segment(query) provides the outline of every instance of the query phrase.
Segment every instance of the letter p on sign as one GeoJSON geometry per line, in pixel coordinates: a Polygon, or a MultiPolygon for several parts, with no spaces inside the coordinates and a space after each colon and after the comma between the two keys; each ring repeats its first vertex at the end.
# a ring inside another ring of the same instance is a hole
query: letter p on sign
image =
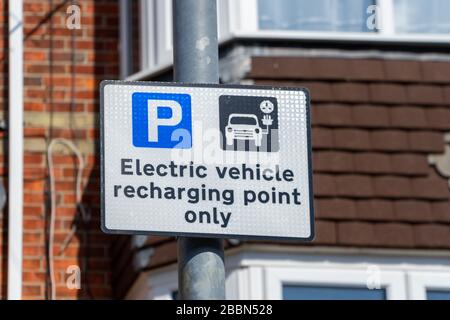
{"type": "Polygon", "coordinates": [[[153,93],[135,92],[132,97],[132,110],[133,116],[132,120],[133,132],[133,144],[136,147],[149,148],[192,148],[192,125],[191,102],[191,96],[187,94],[153,93]]]}
{"type": "Polygon", "coordinates": [[[161,126],[176,126],[181,122],[182,118],[182,108],[180,104],[176,101],[172,100],[148,100],[148,138],[149,142],[158,142],[158,128],[161,126]]]}

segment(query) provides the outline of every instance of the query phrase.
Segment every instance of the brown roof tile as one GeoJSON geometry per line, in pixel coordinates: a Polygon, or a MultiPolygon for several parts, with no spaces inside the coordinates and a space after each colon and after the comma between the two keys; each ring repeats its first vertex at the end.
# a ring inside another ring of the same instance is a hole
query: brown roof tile
{"type": "Polygon", "coordinates": [[[395,220],[393,202],[388,200],[382,200],[376,199],[378,200],[360,200],[356,201],[356,212],[359,220],[387,221],[395,220]]]}
{"type": "Polygon", "coordinates": [[[423,78],[425,82],[444,83],[450,83],[450,62],[423,62],[422,65],[423,78]]]}
{"type": "Polygon", "coordinates": [[[380,105],[375,106],[367,105],[356,105],[351,108],[353,124],[356,126],[361,127],[381,128],[388,127],[390,121],[389,117],[388,108],[380,105]]]}
{"type": "Polygon", "coordinates": [[[354,201],[349,199],[318,199],[315,204],[315,211],[319,219],[336,219],[340,220],[349,219],[356,219],[356,206],[354,201]]]}
{"type": "Polygon", "coordinates": [[[427,121],[429,128],[450,130],[450,108],[427,108],[426,113],[426,114],[427,121]]]}
{"type": "Polygon", "coordinates": [[[336,182],[336,194],[340,196],[360,198],[361,197],[370,197],[374,195],[374,192],[371,177],[367,176],[359,175],[342,175],[338,176],[335,176],[334,179],[336,182]]]}
{"type": "Polygon", "coordinates": [[[321,128],[313,127],[312,130],[312,145],[314,149],[327,148],[332,148],[334,147],[333,140],[333,133],[332,129],[321,128]]]}
{"type": "Polygon", "coordinates": [[[429,177],[419,178],[415,178],[411,180],[412,189],[414,196],[418,199],[426,199],[445,200],[450,198],[450,192],[447,180],[440,178],[435,174],[429,177]]]}
{"type": "Polygon", "coordinates": [[[402,151],[409,150],[408,137],[406,132],[398,130],[378,130],[372,132],[370,136],[372,150],[387,151],[402,151]]]}
{"type": "Polygon", "coordinates": [[[386,60],[384,60],[384,70],[386,77],[385,79],[392,82],[420,82],[422,77],[421,66],[420,62],[416,61],[386,60]]]}
{"type": "Polygon", "coordinates": [[[411,182],[409,178],[398,177],[388,176],[383,176],[379,177],[374,177],[373,179],[375,194],[377,197],[396,198],[407,198],[411,196],[411,182]]]}
{"type": "Polygon", "coordinates": [[[414,241],[418,247],[437,248],[450,248],[450,226],[446,225],[424,224],[422,225],[414,226],[414,241]]]}
{"type": "Polygon", "coordinates": [[[319,104],[312,107],[313,114],[312,121],[313,125],[338,126],[351,126],[352,122],[351,107],[346,105],[326,104],[319,104]]]}
{"type": "MultiPolygon", "coordinates": [[[[296,85],[308,88],[310,92],[312,102],[327,102],[334,101],[334,96],[333,94],[331,85],[327,83],[319,82],[301,82],[296,85]]],[[[290,84],[293,85],[295,84],[290,84]]]]}
{"type": "Polygon", "coordinates": [[[385,74],[383,66],[383,61],[378,59],[352,59],[346,63],[347,70],[346,77],[351,80],[368,81],[380,81],[385,79],[385,74]]]}
{"type": "Polygon", "coordinates": [[[314,242],[321,245],[332,245],[336,244],[337,240],[336,227],[335,223],[330,221],[317,221],[315,224],[316,230],[315,234],[316,234],[314,242]]]}
{"type": "Polygon", "coordinates": [[[372,84],[369,86],[370,90],[370,97],[372,102],[379,103],[398,104],[402,104],[407,103],[407,95],[405,86],[397,84],[372,84]]]}
{"type": "Polygon", "coordinates": [[[358,153],[354,155],[354,162],[355,172],[362,173],[373,173],[377,174],[386,173],[391,173],[392,171],[390,157],[389,155],[380,153],[358,153]]]}
{"type": "Polygon", "coordinates": [[[332,80],[345,78],[348,71],[347,63],[341,59],[333,58],[320,58],[316,59],[295,57],[252,57],[252,67],[249,76],[253,78],[286,79],[311,79],[332,80]]]}
{"type": "Polygon", "coordinates": [[[400,107],[391,108],[390,113],[390,122],[392,126],[396,128],[409,128],[407,129],[416,128],[427,128],[428,126],[427,120],[426,113],[424,108],[416,107],[406,107],[398,106],[400,107]]]}
{"type": "Polygon", "coordinates": [[[252,64],[251,71],[249,75],[252,78],[287,79],[302,79],[302,77],[312,78],[315,74],[314,69],[311,63],[310,59],[306,59],[291,57],[285,57],[281,58],[275,57],[253,57],[251,62],[252,64]]]}
{"type": "Polygon", "coordinates": [[[439,132],[426,132],[419,131],[415,132],[410,132],[408,135],[408,140],[411,150],[414,151],[432,153],[442,153],[444,150],[444,135],[439,132]]]}
{"type": "Polygon", "coordinates": [[[349,72],[349,67],[351,63],[351,59],[331,58],[319,58],[317,59],[308,59],[310,64],[314,71],[314,76],[316,79],[335,80],[339,80],[344,79],[348,76],[349,72]]]}
{"type": "Polygon", "coordinates": [[[255,79],[296,79],[343,80],[341,79],[364,81],[369,81],[378,82],[382,81],[391,82],[409,82],[450,83],[450,63],[446,62],[430,61],[424,62],[413,60],[385,59],[364,59],[330,58],[292,57],[253,57],[251,61],[252,65],[251,70],[248,76],[255,79]]]}
{"type": "Polygon", "coordinates": [[[433,220],[438,222],[442,222],[449,223],[450,221],[450,201],[438,201],[436,202],[432,202],[431,204],[433,220]]]}
{"type": "Polygon", "coordinates": [[[412,104],[425,104],[440,105],[444,103],[444,97],[442,89],[438,86],[428,85],[407,85],[408,98],[408,102],[412,104]]]}
{"type": "Polygon", "coordinates": [[[331,175],[321,174],[314,174],[314,194],[318,196],[334,196],[336,193],[336,188],[335,184],[336,184],[335,178],[331,175]]]}
{"type": "Polygon", "coordinates": [[[430,203],[425,201],[411,200],[400,200],[394,202],[395,214],[396,218],[400,221],[423,222],[427,222],[432,220],[431,207],[430,203]]]}
{"type": "Polygon", "coordinates": [[[337,224],[337,243],[341,245],[352,246],[374,246],[377,244],[374,242],[375,236],[375,229],[373,223],[361,222],[341,222],[337,224]]]}
{"type": "Polygon", "coordinates": [[[347,129],[335,129],[333,132],[334,144],[337,149],[354,150],[365,150],[370,149],[370,137],[369,132],[365,130],[347,129]]]}
{"type": "Polygon", "coordinates": [[[422,175],[427,175],[430,169],[425,155],[409,154],[393,154],[391,157],[392,173],[404,175],[409,175],[413,176],[422,175]]]}
{"type": "Polygon", "coordinates": [[[313,165],[314,171],[321,172],[353,172],[353,156],[351,153],[330,151],[318,151],[313,153],[313,165]]]}
{"type": "Polygon", "coordinates": [[[383,247],[399,247],[414,248],[414,237],[413,228],[410,224],[396,223],[378,223],[374,225],[374,232],[377,245],[383,247]]]}
{"type": "Polygon", "coordinates": [[[443,89],[444,101],[445,105],[449,106],[450,104],[450,86],[444,86],[443,89]]]}
{"type": "Polygon", "coordinates": [[[340,102],[356,102],[361,103],[369,101],[369,89],[366,84],[356,83],[347,83],[338,83],[332,84],[332,92],[334,93],[334,97],[335,101],[340,102]]]}

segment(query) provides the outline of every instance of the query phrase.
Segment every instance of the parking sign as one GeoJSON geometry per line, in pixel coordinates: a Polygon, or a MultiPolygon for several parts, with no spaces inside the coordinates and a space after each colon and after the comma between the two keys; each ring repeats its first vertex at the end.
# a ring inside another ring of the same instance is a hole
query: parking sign
{"type": "Polygon", "coordinates": [[[162,148],[187,148],[191,147],[191,141],[186,141],[182,144],[177,143],[172,137],[177,130],[185,130],[191,138],[192,134],[191,99],[189,94],[148,93],[144,92],[135,92],[132,97],[132,107],[133,121],[132,125],[133,131],[133,144],[135,147],[162,148]]]}
{"type": "Polygon", "coordinates": [[[197,85],[143,82],[104,81],[101,85],[101,103],[102,229],[107,233],[150,234],[229,238],[311,240],[314,234],[311,158],[309,94],[304,88],[279,88],[259,86],[197,85]]]}

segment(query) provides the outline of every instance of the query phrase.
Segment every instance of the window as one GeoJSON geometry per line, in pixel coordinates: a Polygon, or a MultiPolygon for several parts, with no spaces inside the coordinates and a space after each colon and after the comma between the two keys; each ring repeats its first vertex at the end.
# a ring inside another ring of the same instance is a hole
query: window
{"type": "MultiPolygon", "coordinates": [[[[226,299],[284,299],[305,300],[310,299],[325,300],[329,299],[354,300],[415,300],[419,299],[450,300],[450,261],[449,257],[435,258],[423,256],[382,255],[342,254],[310,253],[300,250],[291,249],[285,252],[278,250],[270,251],[265,244],[254,251],[246,249],[238,250],[228,254],[225,260],[226,266],[226,299]]],[[[128,294],[128,299],[177,299],[177,268],[175,264],[141,275],[128,294]]]]}
{"type": "Polygon", "coordinates": [[[249,37],[253,36],[262,37],[274,37],[305,38],[349,40],[381,40],[384,36],[384,41],[405,41],[418,42],[441,41],[450,42],[450,1],[446,0],[297,0],[250,0],[238,2],[238,0],[230,0],[230,16],[237,15],[236,23],[232,32],[241,37],[249,37]],[[408,37],[415,34],[417,37],[408,37]]]}
{"type": "Polygon", "coordinates": [[[395,28],[396,32],[401,33],[438,34],[450,34],[450,1],[446,0],[394,0],[395,24],[395,28]]]}
{"type": "Polygon", "coordinates": [[[258,30],[267,30],[327,31],[340,32],[369,32],[403,34],[450,34],[450,1],[446,0],[341,0],[318,0],[314,1],[304,0],[282,0],[278,1],[264,0],[258,0],[258,30]],[[372,28],[370,21],[373,14],[379,21],[372,28]]]}
{"type": "Polygon", "coordinates": [[[450,300],[450,290],[446,291],[442,290],[427,290],[426,296],[427,298],[427,300],[450,300]]]}
{"type": "Polygon", "coordinates": [[[283,300],[386,300],[386,289],[375,289],[371,290],[361,287],[342,287],[320,286],[308,286],[286,285],[283,288],[283,300]]]}
{"type": "Polygon", "coordinates": [[[448,272],[412,272],[409,274],[408,281],[410,288],[410,298],[416,300],[450,300],[450,271],[448,272]]]}
{"type": "MultiPolygon", "coordinates": [[[[232,38],[247,39],[284,39],[332,41],[367,41],[450,44],[450,1],[445,0],[278,0],[218,0],[218,25],[219,41],[224,42],[232,38]]],[[[172,0],[121,0],[121,29],[122,77],[132,80],[137,80],[154,75],[170,67],[172,63],[172,0]]]]}
{"type": "MultiPolygon", "coordinates": [[[[121,0],[120,4],[121,18],[121,75],[128,80],[138,80],[150,75],[157,73],[162,70],[171,66],[172,62],[172,0],[121,0]]],[[[218,14],[218,28],[219,40],[224,41],[227,39],[229,32],[228,0],[217,0],[218,14]]]]}
{"type": "Polygon", "coordinates": [[[357,299],[366,300],[382,300],[387,299],[391,300],[406,299],[406,288],[403,279],[402,273],[398,271],[382,270],[377,278],[377,282],[375,286],[371,287],[371,270],[366,268],[342,268],[337,265],[334,269],[329,263],[327,268],[314,268],[268,267],[266,270],[266,299],[308,299],[330,300],[328,299],[353,300],[357,299]]]}
{"type": "Polygon", "coordinates": [[[258,21],[260,30],[292,30],[313,31],[372,32],[367,26],[367,8],[371,5],[375,4],[373,0],[342,0],[338,1],[332,0],[317,0],[313,1],[307,0],[281,0],[277,1],[269,0],[258,0],[258,21]]]}

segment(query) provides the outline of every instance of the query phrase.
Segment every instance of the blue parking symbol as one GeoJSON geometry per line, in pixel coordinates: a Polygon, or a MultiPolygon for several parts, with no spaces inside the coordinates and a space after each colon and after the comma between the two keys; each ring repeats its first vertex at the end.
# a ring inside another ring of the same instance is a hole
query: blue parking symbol
{"type": "Polygon", "coordinates": [[[192,147],[192,125],[191,102],[191,96],[187,94],[159,93],[149,93],[137,92],[132,95],[132,118],[133,144],[135,147],[150,148],[170,148],[187,149],[192,147]]]}

